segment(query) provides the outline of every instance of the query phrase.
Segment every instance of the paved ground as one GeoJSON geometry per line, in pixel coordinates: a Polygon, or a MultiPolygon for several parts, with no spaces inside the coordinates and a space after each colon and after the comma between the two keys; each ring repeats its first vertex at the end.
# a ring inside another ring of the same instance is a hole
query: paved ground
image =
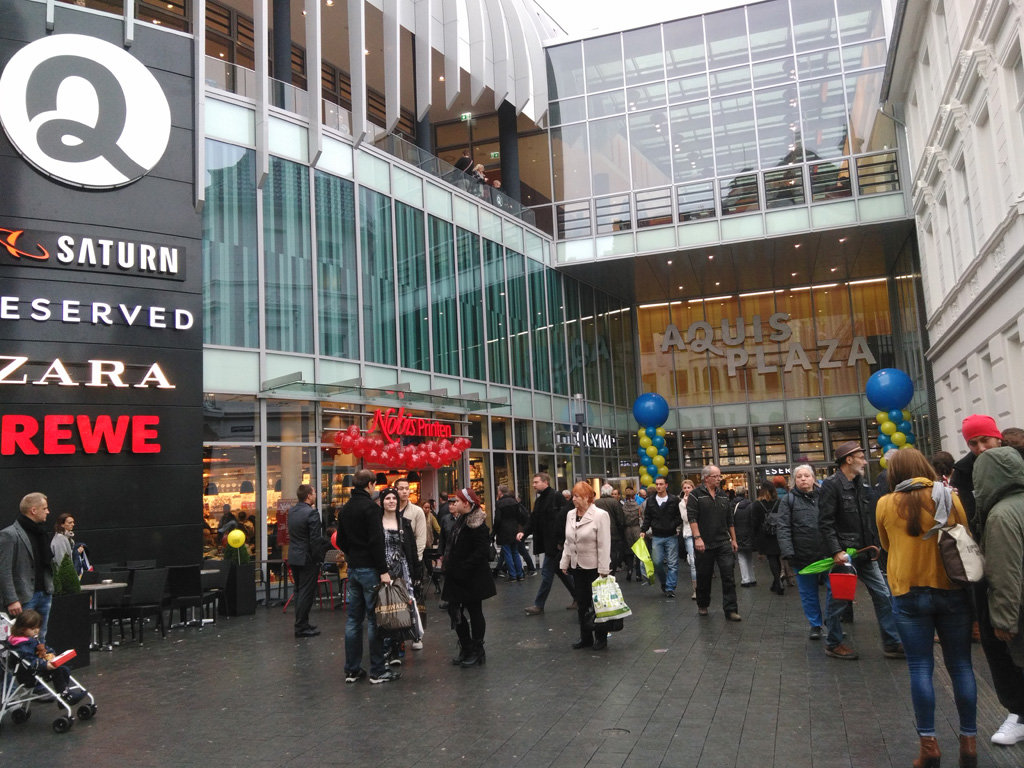
{"type": "MultiPolygon", "coordinates": [[[[4,765],[111,766],[315,766],[585,768],[872,766],[910,766],[917,750],[905,662],[883,659],[868,596],[862,600],[849,636],[863,654],[857,663],[826,659],[818,642],[808,641],[795,588],[780,598],[767,591],[767,568],[760,562],[758,588],[740,590],[741,624],[725,623],[716,590],[710,617],[699,618],[687,591],[674,601],[663,599],[657,587],[623,586],[635,614],[603,653],[571,651],[568,644],[576,637],[575,613],[564,610],[569,596],[557,582],[543,617],[525,617],[539,578],[499,586],[499,596],[485,604],[488,622],[486,667],[463,670],[449,665],[453,640],[432,599],[424,652],[408,652],[401,682],[385,685],[343,684],[344,611],[313,611],[323,635],[299,642],[291,636],[292,616],[259,607],[256,616],[226,620],[204,629],[175,630],[168,638],[97,654],[79,677],[95,693],[100,711],[64,736],[52,732],[53,706],[37,708],[30,722],[16,727],[6,719],[0,738],[0,760],[4,765]]],[[[992,748],[987,739],[1003,720],[978,646],[975,661],[979,679],[980,766],[1024,766],[1024,747],[992,748]]],[[[947,677],[936,672],[940,745],[947,754],[945,765],[955,765],[956,717],[947,677]]]]}

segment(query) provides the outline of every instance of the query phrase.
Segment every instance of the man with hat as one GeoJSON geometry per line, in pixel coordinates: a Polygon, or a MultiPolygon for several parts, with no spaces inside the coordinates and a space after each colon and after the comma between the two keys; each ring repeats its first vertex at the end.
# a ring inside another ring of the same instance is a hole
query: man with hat
{"type": "MultiPolygon", "coordinates": [[[[848,564],[847,548],[859,549],[879,543],[870,513],[872,494],[863,477],[867,462],[864,449],[855,441],[848,441],[835,448],[836,472],[822,483],[819,495],[819,527],[826,550],[837,565],[848,564]]],[[[892,613],[890,591],[876,561],[862,556],[855,561],[858,579],[870,592],[882,638],[884,655],[888,658],[905,658],[892,613]]],[[[852,660],[858,658],[857,651],[843,643],[841,616],[849,601],[835,599],[830,591],[826,607],[828,635],[825,650],[826,654],[834,658],[852,660]]]]}
{"type": "MultiPolygon", "coordinates": [[[[1019,669],[1015,665],[1007,644],[997,637],[991,622],[987,578],[973,584],[979,637],[992,676],[993,684],[1000,702],[1008,711],[1007,717],[991,739],[992,743],[1009,747],[1024,740],[1024,690],[1019,669]]],[[[954,463],[950,483],[956,491],[966,512],[975,540],[981,543],[984,523],[977,511],[974,484],[974,469],[977,459],[988,450],[1002,446],[1003,436],[992,417],[984,414],[976,414],[966,417],[962,424],[962,434],[970,452],[954,463]]]]}

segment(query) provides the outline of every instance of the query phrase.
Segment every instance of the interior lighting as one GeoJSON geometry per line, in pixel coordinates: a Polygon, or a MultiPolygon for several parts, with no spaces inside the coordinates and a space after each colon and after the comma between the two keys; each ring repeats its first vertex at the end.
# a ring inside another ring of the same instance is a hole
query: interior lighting
{"type": "Polygon", "coordinates": [[[841,237],[840,239],[839,237],[839,242],[842,243],[846,242],[848,238],[846,237],[841,237]]]}
{"type": "Polygon", "coordinates": [[[714,260],[714,254],[709,254],[708,257],[709,260],[714,260]]]}
{"type": "Polygon", "coordinates": [[[794,244],[794,248],[798,249],[800,248],[802,244],[800,243],[796,243],[798,244],[794,244]]]}
{"type": "Polygon", "coordinates": [[[792,272],[791,275],[792,277],[796,277],[798,273],[796,272],[792,272]]]}
{"type": "Polygon", "coordinates": [[[673,263],[673,261],[672,260],[668,260],[667,263],[668,265],[672,265],[673,263]]]}
{"type": "Polygon", "coordinates": [[[439,81],[440,82],[445,82],[445,77],[444,75],[440,75],[438,79],[439,81]]]}
{"type": "Polygon", "coordinates": [[[326,4],[329,8],[330,7],[334,5],[334,0],[326,0],[326,4]]]}

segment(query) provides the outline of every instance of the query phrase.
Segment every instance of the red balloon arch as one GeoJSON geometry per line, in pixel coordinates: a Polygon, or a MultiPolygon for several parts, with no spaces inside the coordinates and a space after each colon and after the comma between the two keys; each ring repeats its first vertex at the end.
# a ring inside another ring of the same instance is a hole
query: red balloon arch
{"type": "Polygon", "coordinates": [[[429,466],[436,469],[456,461],[471,445],[471,440],[461,437],[451,440],[429,441],[417,444],[403,445],[396,443],[387,443],[380,437],[363,436],[357,425],[352,425],[347,430],[335,433],[334,440],[342,452],[352,454],[367,461],[393,468],[422,469],[429,466]]]}

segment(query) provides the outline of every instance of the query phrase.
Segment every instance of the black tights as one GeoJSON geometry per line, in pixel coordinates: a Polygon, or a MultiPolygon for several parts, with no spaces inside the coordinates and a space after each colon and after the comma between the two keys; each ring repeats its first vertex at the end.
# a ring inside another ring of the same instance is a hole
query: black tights
{"type": "Polygon", "coordinates": [[[773,578],[772,587],[776,589],[783,589],[783,584],[781,578],[781,563],[779,555],[765,555],[773,578]]]}
{"type": "Polygon", "coordinates": [[[473,602],[460,603],[450,602],[448,608],[451,624],[461,639],[471,639],[478,642],[482,642],[485,636],[486,624],[482,608],[482,601],[478,600],[473,602]]]}

